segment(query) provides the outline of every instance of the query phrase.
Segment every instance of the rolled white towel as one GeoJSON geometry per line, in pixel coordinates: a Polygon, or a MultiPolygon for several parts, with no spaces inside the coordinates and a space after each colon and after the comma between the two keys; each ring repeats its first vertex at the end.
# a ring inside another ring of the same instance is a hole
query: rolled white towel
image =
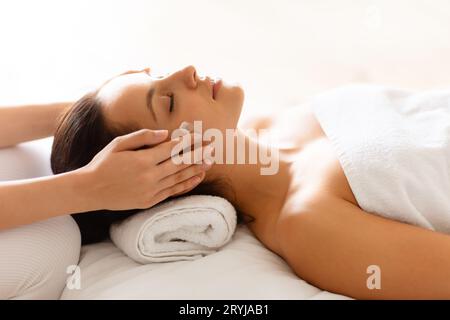
{"type": "Polygon", "coordinates": [[[214,252],[231,240],[235,230],[237,218],[235,209],[227,200],[220,197],[205,195],[192,195],[168,201],[161,204],[145,210],[111,226],[110,231],[110,236],[115,245],[131,258],[140,263],[165,262],[181,260],[193,260],[214,252]]]}

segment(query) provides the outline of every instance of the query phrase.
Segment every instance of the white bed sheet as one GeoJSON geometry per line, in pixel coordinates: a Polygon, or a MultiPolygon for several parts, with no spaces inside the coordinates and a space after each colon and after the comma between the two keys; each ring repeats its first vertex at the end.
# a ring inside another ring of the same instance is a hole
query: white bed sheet
{"type": "Polygon", "coordinates": [[[346,299],[346,297],[320,290],[297,277],[290,268],[281,258],[264,247],[252,234],[246,226],[239,226],[231,242],[215,253],[193,261],[183,261],[142,265],[135,262],[126,256],[109,241],[83,247],[79,265],[81,272],[81,289],[75,290],[66,288],[62,295],[61,299],[219,299],[346,299]]]}
{"type": "MultiPolygon", "coordinates": [[[[194,261],[183,261],[140,265],[129,258],[109,241],[82,247],[79,265],[81,272],[81,286],[79,290],[66,288],[60,298],[65,299],[350,299],[347,297],[323,291],[298,278],[281,258],[264,247],[245,226],[239,226],[231,241],[218,252],[194,261]]],[[[51,174],[49,160],[52,138],[22,144],[14,148],[0,149],[0,180],[21,179],[51,174]]]]}

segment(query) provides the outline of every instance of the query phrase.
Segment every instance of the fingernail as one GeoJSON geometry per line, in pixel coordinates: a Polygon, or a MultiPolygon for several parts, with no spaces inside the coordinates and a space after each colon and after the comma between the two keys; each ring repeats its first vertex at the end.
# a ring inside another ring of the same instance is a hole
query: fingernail
{"type": "Polygon", "coordinates": [[[193,181],[194,184],[198,184],[201,180],[200,177],[196,176],[195,176],[192,181],[193,181]]]}
{"type": "Polygon", "coordinates": [[[182,129],[188,130],[188,131],[192,130],[192,126],[189,122],[183,121],[180,126],[179,128],[182,129]]]}
{"type": "Polygon", "coordinates": [[[209,159],[205,159],[205,161],[203,163],[203,167],[205,170],[209,170],[207,169],[211,168],[212,164],[212,161],[209,159]]]}
{"type": "Polygon", "coordinates": [[[213,162],[213,160],[209,158],[205,158],[203,161],[204,163],[208,168],[212,166],[213,162]]]}
{"type": "Polygon", "coordinates": [[[168,135],[168,130],[155,130],[153,131],[156,137],[164,137],[168,135]]]}

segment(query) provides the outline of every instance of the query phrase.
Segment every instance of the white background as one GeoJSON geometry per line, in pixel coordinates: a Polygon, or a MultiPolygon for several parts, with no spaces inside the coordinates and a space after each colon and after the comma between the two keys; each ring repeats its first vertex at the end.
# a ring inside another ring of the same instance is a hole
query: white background
{"type": "Polygon", "coordinates": [[[0,105],[33,102],[75,99],[108,78],[124,70],[149,66],[157,73],[163,74],[191,64],[196,66],[200,75],[221,76],[225,81],[241,83],[246,93],[246,112],[261,111],[295,104],[320,91],[350,82],[373,82],[417,89],[448,85],[450,77],[450,2],[443,0],[382,0],[303,1],[285,0],[270,1],[258,0],[193,0],[187,1],[179,0],[147,1],[142,0],[104,1],[87,0],[65,1],[40,0],[36,1],[13,0],[0,2],[0,105]]]}

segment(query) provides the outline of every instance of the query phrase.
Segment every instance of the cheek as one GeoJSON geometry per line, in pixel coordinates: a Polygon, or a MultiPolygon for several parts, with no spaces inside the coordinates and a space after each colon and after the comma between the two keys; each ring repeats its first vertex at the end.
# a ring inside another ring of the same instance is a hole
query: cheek
{"type": "Polygon", "coordinates": [[[210,117],[213,112],[214,107],[213,102],[209,102],[202,98],[194,96],[190,98],[183,101],[183,105],[181,107],[181,113],[184,121],[189,121],[200,120],[205,121],[210,117]]]}
{"type": "Polygon", "coordinates": [[[176,120],[173,124],[175,130],[184,121],[193,123],[195,121],[202,121],[202,125],[203,129],[214,128],[221,130],[229,128],[236,128],[240,115],[243,103],[243,90],[239,87],[233,87],[229,88],[226,88],[221,98],[216,101],[205,101],[204,99],[195,97],[186,97],[182,104],[179,108],[179,112],[176,116],[176,120]]]}
{"type": "Polygon", "coordinates": [[[192,123],[195,121],[202,121],[203,127],[206,127],[210,125],[211,111],[211,106],[206,104],[205,101],[198,101],[192,100],[188,102],[184,101],[182,105],[180,103],[179,110],[175,114],[175,116],[171,122],[175,129],[179,127],[182,122],[188,122],[192,123]]]}

